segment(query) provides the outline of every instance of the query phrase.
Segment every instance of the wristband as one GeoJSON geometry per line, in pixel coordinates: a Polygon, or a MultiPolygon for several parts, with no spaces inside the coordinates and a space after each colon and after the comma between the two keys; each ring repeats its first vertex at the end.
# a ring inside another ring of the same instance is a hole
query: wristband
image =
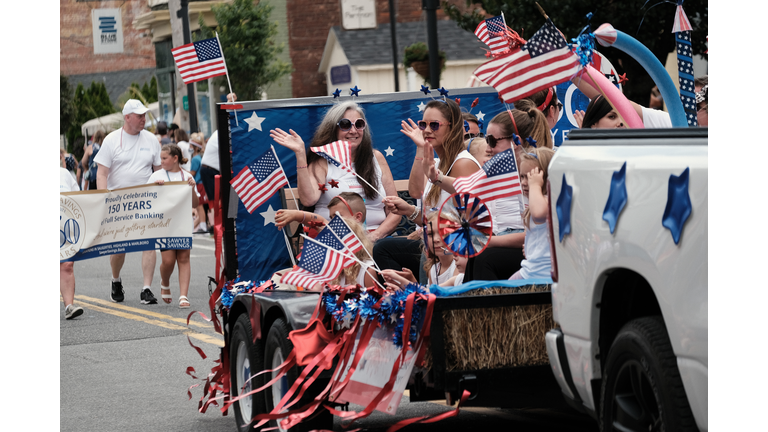
{"type": "Polygon", "coordinates": [[[409,221],[413,222],[416,218],[418,216],[419,210],[417,206],[414,206],[414,211],[411,215],[407,217],[409,221]]]}
{"type": "Polygon", "coordinates": [[[297,164],[296,168],[299,169],[304,169],[308,167],[307,165],[302,166],[298,166],[297,164]]]}
{"type": "Polygon", "coordinates": [[[423,158],[421,157],[415,157],[415,160],[423,160],[423,158]]]}

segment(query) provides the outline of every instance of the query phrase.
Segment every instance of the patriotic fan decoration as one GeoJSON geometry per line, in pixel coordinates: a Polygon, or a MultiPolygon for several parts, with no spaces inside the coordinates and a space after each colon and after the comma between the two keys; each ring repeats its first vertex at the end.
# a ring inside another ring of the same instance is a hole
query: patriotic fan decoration
{"type": "Polygon", "coordinates": [[[480,254],[488,245],[492,232],[492,224],[491,215],[488,209],[481,199],[471,194],[453,194],[442,204],[438,218],[438,232],[448,248],[455,254],[470,258],[480,254]]]}

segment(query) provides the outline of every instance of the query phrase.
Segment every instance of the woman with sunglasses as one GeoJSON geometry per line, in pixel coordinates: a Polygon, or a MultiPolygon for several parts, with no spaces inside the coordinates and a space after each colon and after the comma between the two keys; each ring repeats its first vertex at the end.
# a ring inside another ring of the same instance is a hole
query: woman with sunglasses
{"type": "MultiPolygon", "coordinates": [[[[410,119],[401,123],[403,133],[413,140],[417,148],[409,179],[409,193],[412,198],[422,199],[422,208],[427,213],[423,215],[420,209],[393,195],[388,195],[385,202],[391,212],[408,217],[411,221],[427,219],[431,212],[437,212],[453,191],[440,183],[446,174],[457,177],[469,176],[480,169],[480,163],[468,152],[464,139],[464,120],[458,104],[452,100],[439,100],[430,101],[425,108],[422,120],[417,123],[410,119]],[[425,167],[433,167],[428,178],[425,167]],[[436,153],[438,158],[432,156],[436,153]]],[[[381,268],[400,270],[406,268],[419,275],[421,283],[426,283],[426,275],[423,271],[423,266],[419,264],[422,259],[420,248],[421,241],[401,238],[393,238],[377,243],[374,248],[374,258],[381,268]]]]}
{"type": "Polygon", "coordinates": [[[323,146],[339,140],[350,142],[351,168],[371,186],[359,181],[355,175],[328,163],[324,158],[313,152],[307,151],[301,137],[292,130],[286,132],[278,128],[270,131],[270,136],[279,144],[295,152],[297,163],[297,181],[301,203],[306,207],[315,206],[314,212],[329,220],[328,203],[342,192],[355,192],[365,198],[367,212],[366,225],[370,233],[369,238],[374,241],[387,236],[396,228],[401,219],[399,215],[388,213],[382,200],[385,196],[396,195],[394,180],[385,158],[382,153],[373,148],[371,134],[362,110],[355,102],[347,102],[332,106],[327,112],[310,143],[310,147],[323,146]]]}

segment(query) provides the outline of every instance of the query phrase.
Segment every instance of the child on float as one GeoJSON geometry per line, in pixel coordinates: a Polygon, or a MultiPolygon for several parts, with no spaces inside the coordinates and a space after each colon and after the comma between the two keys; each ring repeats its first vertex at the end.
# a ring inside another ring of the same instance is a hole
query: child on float
{"type": "Polygon", "coordinates": [[[455,266],[455,275],[439,286],[460,286],[463,282],[464,276],[468,259],[468,258],[454,253],[453,258],[455,266]]]}
{"type": "Polygon", "coordinates": [[[523,193],[528,199],[528,206],[523,213],[523,220],[525,227],[525,241],[524,246],[525,258],[521,263],[521,268],[508,279],[511,280],[542,278],[549,278],[551,270],[549,232],[547,220],[548,206],[546,194],[547,170],[555,151],[546,148],[528,148],[520,157],[520,177],[523,193]]]}
{"type": "Polygon", "coordinates": [[[427,245],[422,249],[426,257],[424,269],[428,276],[428,286],[433,284],[442,285],[455,275],[456,265],[452,251],[446,248],[440,235],[437,226],[439,213],[435,212],[429,215],[425,226],[427,245]]]}
{"type": "MultiPolygon", "coordinates": [[[[337,211],[343,218],[350,218],[365,226],[367,211],[364,199],[358,194],[354,192],[342,192],[331,200],[328,204],[329,213],[332,217],[337,211]]],[[[308,234],[309,237],[314,238],[328,222],[324,217],[316,213],[300,210],[295,210],[281,209],[276,212],[275,217],[275,225],[280,229],[292,222],[298,222],[310,228],[308,234]]]]}
{"type": "MultiPolygon", "coordinates": [[[[180,293],[178,307],[183,309],[191,307],[187,296],[191,277],[190,254],[190,249],[161,249],[161,257],[162,261],[160,265],[161,283],[161,297],[166,304],[170,304],[172,300],[170,289],[170,278],[177,262],[179,269],[179,283],[180,293]]],[[[188,172],[181,169],[181,165],[186,163],[187,159],[183,157],[181,149],[175,144],[164,144],[161,149],[161,170],[155,171],[148,180],[148,184],[154,183],[162,185],[167,181],[186,181],[192,187],[192,209],[199,206],[199,195],[195,187],[196,183],[193,176],[188,172]]]]}

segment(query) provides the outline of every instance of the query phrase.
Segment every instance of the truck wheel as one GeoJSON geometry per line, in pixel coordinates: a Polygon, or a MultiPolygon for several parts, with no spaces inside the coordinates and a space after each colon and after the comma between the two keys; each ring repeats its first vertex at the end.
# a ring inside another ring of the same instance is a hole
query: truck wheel
{"type": "MultiPolygon", "coordinates": [[[[263,354],[260,341],[253,345],[252,330],[250,320],[246,313],[238,317],[232,333],[230,353],[231,391],[232,398],[242,393],[241,389],[250,377],[263,369],[263,354]]],[[[264,412],[264,392],[260,392],[251,396],[238,401],[233,404],[238,431],[252,431],[254,422],[250,420],[256,415],[264,412]]],[[[259,376],[246,383],[242,395],[263,385],[263,376],[259,376]]]]}
{"type": "MultiPolygon", "coordinates": [[[[288,337],[291,327],[281,318],[277,318],[273,323],[266,338],[264,363],[268,369],[274,369],[283,363],[293,349],[292,343],[288,337]]],[[[279,380],[272,385],[271,389],[266,389],[266,402],[267,412],[271,412],[290,388],[299,375],[298,369],[294,366],[279,380]]],[[[326,409],[320,408],[314,418],[307,419],[290,429],[290,432],[298,432],[327,429],[331,430],[333,426],[333,416],[326,409]]],[[[311,391],[317,387],[318,382],[314,382],[308,389],[301,401],[294,405],[290,409],[297,408],[311,401],[317,393],[311,391]]],[[[270,421],[270,427],[277,427],[280,432],[288,432],[276,421],[270,421]]],[[[270,375],[265,379],[270,380],[276,375],[270,375]]]]}
{"type": "Polygon", "coordinates": [[[697,430],[693,416],[685,393],[674,353],[661,317],[645,317],[628,322],[621,330],[613,342],[608,354],[602,386],[600,423],[602,431],[693,431],[697,430]]]}

